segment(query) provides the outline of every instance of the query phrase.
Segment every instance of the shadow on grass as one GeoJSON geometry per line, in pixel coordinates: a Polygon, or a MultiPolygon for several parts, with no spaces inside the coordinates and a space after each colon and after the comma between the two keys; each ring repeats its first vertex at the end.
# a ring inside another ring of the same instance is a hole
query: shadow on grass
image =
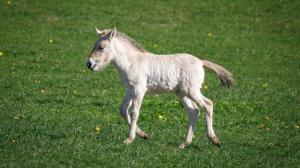
{"type": "MultiPolygon", "coordinates": [[[[195,150],[200,152],[204,152],[204,151],[203,149],[198,146],[200,145],[194,144],[192,142],[192,144],[185,148],[186,149],[181,149],[182,150],[191,150],[189,149],[195,150]]],[[[180,149],[180,148],[179,147],[182,142],[180,141],[177,142],[173,141],[168,141],[166,144],[166,146],[171,147],[175,149],[180,149]]]]}
{"type": "Polygon", "coordinates": [[[96,101],[98,102],[94,102],[90,103],[94,106],[101,107],[108,105],[108,103],[106,102],[102,102],[96,101]]]}

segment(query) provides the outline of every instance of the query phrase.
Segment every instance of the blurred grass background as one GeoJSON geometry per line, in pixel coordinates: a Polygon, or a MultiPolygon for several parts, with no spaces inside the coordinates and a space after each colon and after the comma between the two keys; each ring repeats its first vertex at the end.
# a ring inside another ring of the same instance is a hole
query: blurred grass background
{"type": "Polygon", "coordinates": [[[0,3],[0,159],[0,167],[118,167],[212,167],[299,167],[300,147],[300,97],[299,93],[300,75],[300,1],[294,0],[226,1],[168,0],[163,1],[127,0],[91,0],[87,1],[79,0],[68,1],[64,0],[37,1],[29,0],[5,0],[0,3]],[[186,113],[174,95],[170,94],[155,96],[146,96],[142,106],[139,124],[150,136],[149,140],[145,141],[138,138],[129,146],[122,145],[122,141],[127,135],[127,126],[119,114],[118,107],[124,94],[124,90],[119,81],[117,72],[112,65],[100,73],[89,72],[85,67],[86,59],[97,37],[94,30],[95,26],[99,28],[112,28],[116,26],[118,30],[127,34],[139,42],[149,51],[159,54],[187,52],[203,59],[207,59],[222,65],[232,72],[236,81],[236,87],[228,90],[221,88],[218,80],[214,74],[207,71],[204,94],[215,102],[214,126],[222,144],[221,148],[214,147],[205,136],[204,127],[204,117],[202,112],[192,146],[184,150],[179,150],[178,146],[184,139],[187,122],[186,113]]]}

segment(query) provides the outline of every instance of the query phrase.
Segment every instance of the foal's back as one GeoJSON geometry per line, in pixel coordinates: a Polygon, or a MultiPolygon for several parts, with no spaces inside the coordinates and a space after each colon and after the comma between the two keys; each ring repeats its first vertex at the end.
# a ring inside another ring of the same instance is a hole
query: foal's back
{"type": "Polygon", "coordinates": [[[164,92],[173,91],[179,89],[185,89],[192,85],[199,85],[200,88],[204,78],[204,74],[202,62],[197,58],[191,55],[187,54],[160,55],[148,54],[145,59],[148,62],[146,70],[147,84],[147,88],[150,90],[164,92]]]}

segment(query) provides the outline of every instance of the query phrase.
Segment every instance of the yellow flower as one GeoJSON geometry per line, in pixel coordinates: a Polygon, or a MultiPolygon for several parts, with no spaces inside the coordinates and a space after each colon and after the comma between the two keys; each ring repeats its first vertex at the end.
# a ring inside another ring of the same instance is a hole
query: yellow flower
{"type": "Polygon", "coordinates": [[[7,4],[10,5],[11,3],[11,1],[7,1],[7,4]]]}
{"type": "Polygon", "coordinates": [[[3,56],[4,54],[1,50],[0,52],[0,56],[3,56]]]}
{"type": "Polygon", "coordinates": [[[100,126],[96,126],[95,131],[96,129],[96,131],[98,134],[101,130],[100,126]]]}
{"type": "Polygon", "coordinates": [[[12,143],[16,143],[16,140],[14,139],[12,139],[12,143]]]}
{"type": "Polygon", "coordinates": [[[161,122],[165,122],[166,121],[166,117],[163,115],[158,115],[159,121],[161,122]]]}
{"type": "Polygon", "coordinates": [[[75,90],[72,92],[75,94],[78,92],[75,90]]]}
{"type": "Polygon", "coordinates": [[[51,43],[55,42],[51,39],[49,39],[49,43],[53,44],[51,43]]]}
{"type": "Polygon", "coordinates": [[[156,48],[159,46],[156,44],[154,44],[153,47],[156,48]]]}
{"type": "Polygon", "coordinates": [[[212,37],[213,34],[210,32],[208,34],[209,37],[212,37]]]}
{"type": "Polygon", "coordinates": [[[205,85],[202,87],[207,90],[209,88],[207,87],[209,86],[205,85]]]}
{"type": "Polygon", "coordinates": [[[82,72],[86,72],[85,68],[84,70],[83,68],[82,72]]]}
{"type": "Polygon", "coordinates": [[[47,92],[43,89],[39,91],[42,93],[43,93],[47,92]]]}
{"type": "Polygon", "coordinates": [[[267,88],[269,85],[266,81],[262,86],[263,88],[267,88]]]}
{"type": "Polygon", "coordinates": [[[266,121],[267,120],[270,120],[270,117],[269,116],[265,116],[266,121]]]}
{"type": "Polygon", "coordinates": [[[17,120],[20,118],[17,116],[15,116],[14,119],[17,120]]]}
{"type": "Polygon", "coordinates": [[[294,128],[298,129],[300,127],[298,125],[294,125],[294,128]]]}
{"type": "Polygon", "coordinates": [[[267,131],[271,131],[271,129],[267,127],[266,129],[267,131]]]}

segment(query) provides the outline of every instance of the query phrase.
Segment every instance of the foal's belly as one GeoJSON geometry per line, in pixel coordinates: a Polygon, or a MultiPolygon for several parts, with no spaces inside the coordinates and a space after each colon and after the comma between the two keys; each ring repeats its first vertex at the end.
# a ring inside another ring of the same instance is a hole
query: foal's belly
{"type": "Polygon", "coordinates": [[[147,88],[149,92],[159,93],[170,92],[177,90],[179,88],[178,81],[174,81],[164,80],[157,81],[149,79],[147,81],[147,88]]]}

